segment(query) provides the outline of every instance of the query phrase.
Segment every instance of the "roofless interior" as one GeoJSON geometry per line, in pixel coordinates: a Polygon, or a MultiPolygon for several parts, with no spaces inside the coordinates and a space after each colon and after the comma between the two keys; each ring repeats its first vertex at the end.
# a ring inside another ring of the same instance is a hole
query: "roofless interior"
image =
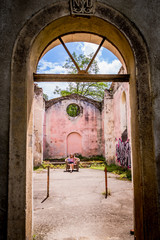
{"type": "MultiPolygon", "coordinates": [[[[51,41],[49,43],[44,49],[41,54],[39,58],[39,60],[50,50],[55,47],[61,44],[62,44],[67,53],[72,60],[77,69],[78,74],[77,75],[77,81],[81,82],[102,81],[110,82],[114,81],[115,82],[119,81],[128,82],[129,80],[129,75],[125,74],[121,74],[117,75],[117,74],[112,75],[104,74],[92,74],[88,74],[89,72],[88,71],[99,51],[102,46],[110,51],[119,59],[121,63],[125,73],[127,72],[127,68],[121,53],[120,52],[106,37],[94,33],[82,32],[71,32],[69,33],[60,35],[51,41]],[[68,42],[86,42],[93,43],[98,45],[96,50],[86,69],[85,70],[81,70],[78,65],[74,58],[68,49],[66,45],[66,43],[70,43],[68,42]],[[91,78],[92,75],[92,80],[91,78]]],[[[74,81],[72,74],[61,74],[61,76],[58,75],[60,74],[34,74],[34,80],[37,82],[51,82],[62,81],[66,82],[66,81],[70,82],[74,81]]],[[[74,77],[75,79],[75,74],[74,77]]]]}
{"type": "Polygon", "coordinates": [[[52,40],[46,47],[41,54],[39,60],[50,50],[55,47],[59,45],[64,43],[75,42],[86,42],[93,43],[99,45],[97,48],[102,46],[112,52],[119,60],[122,64],[123,67],[126,71],[126,65],[123,57],[119,50],[105,37],[94,33],[82,32],[71,32],[66,34],[58,36],[57,38],[52,40]]]}

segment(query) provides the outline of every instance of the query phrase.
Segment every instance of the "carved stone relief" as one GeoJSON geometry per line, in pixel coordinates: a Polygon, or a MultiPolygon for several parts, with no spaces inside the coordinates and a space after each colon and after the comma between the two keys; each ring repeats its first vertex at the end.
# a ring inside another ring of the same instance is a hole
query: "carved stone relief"
{"type": "Polygon", "coordinates": [[[70,0],[71,14],[76,15],[93,15],[94,13],[94,0],[70,0]]]}

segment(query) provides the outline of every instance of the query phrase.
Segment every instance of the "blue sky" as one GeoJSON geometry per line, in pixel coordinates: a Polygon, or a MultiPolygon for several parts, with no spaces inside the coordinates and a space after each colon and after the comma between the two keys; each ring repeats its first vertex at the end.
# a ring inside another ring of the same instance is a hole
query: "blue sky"
{"type": "MultiPolygon", "coordinates": [[[[67,58],[69,57],[62,45],[59,45],[49,51],[43,56],[39,62],[38,67],[37,73],[49,73],[60,74],[67,73],[67,70],[63,68],[63,64],[64,65],[67,58]]],[[[119,69],[120,69],[121,65],[120,61],[109,51],[105,48],[102,47],[99,52],[96,58],[99,68],[99,74],[114,74],[118,73],[119,69]]],[[[91,53],[95,52],[98,46],[98,45],[90,43],[82,42],[75,42],[73,43],[67,43],[66,45],[69,50],[71,53],[76,52],[77,55],[82,54],[88,55],[91,53]]],[[[67,83],[62,83],[58,82],[52,83],[48,83],[44,82],[46,83],[38,83],[39,87],[43,88],[43,92],[48,95],[49,99],[57,97],[59,97],[58,95],[54,95],[53,92],[56,86],[58,86],[63,89],[67,88],[67,83]]]]}

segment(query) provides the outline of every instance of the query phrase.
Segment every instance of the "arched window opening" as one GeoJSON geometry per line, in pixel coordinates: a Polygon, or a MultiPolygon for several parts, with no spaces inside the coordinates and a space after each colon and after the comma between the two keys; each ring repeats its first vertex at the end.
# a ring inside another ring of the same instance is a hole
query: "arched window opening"
{"type": "Polygon", "coordinates": [[[127,107],[126,98],[126,94],[123,90],[121,97],[120,109],[121,115],[121,127],[122,141],[126,141],[127,139],[127,134],[128,136],[127,131],[127,107]]]}
{"type": "Polygon", "coordinates": [[[80,107],[76,104],[73,103],[68,105],[66,110],[67,114],[71,117],[77,117],[80,113],[80,107]]]}
{"type": "MultiPolygon", "coordinates": [[[[79,83],[79,86],[76,86],[73,90],[75,83],[75,78],[84,83],[92,82],[96,82],[99,88],[103,90],[107,88],[109,89],[111,84],[112,78],[111,76],[107,78],[107,74],[113,75],[118,73],[122,65],[126,71],[126,67],[123,58],[118,50],[104,37],[93,33],[81,32],[76,32],[74,33],[69,33],[65,35],[62,35],[53,40],[44,50],[41,55],[37,67],[37,74],[35,74],[35,81],[39,87],[43,88],[44,94],[48,96],[48,99],[57,98],[55,97],[63,96],[68,93],[72,88],[72,93],[76,93],[85,96],[89,97],[92,95],[88,94],[87,86],[89,85],[79,83]],[[50,78],[49,74],[52,74],[51,79],[47,83],[41,78],[40,74],[44,74],[44,78],[50,78]],[[104,84],[100,84],[102,81],[104,84]],[[76,92],[78,88],[79,92],[76,92]],[[83,92],[81,91],[83,88],[83,92]]],[[[93,94],[91,98],[95,100],[102,101],[104,93],[102,96],[94,98],[93,94]]],[[[96,92],[97,86],[93,90],[94,86],[89,86],[92,87],[92,93],[96,92]]],[[[119,74],[119,78],[121,79],[123,74],[119,74]]]]}

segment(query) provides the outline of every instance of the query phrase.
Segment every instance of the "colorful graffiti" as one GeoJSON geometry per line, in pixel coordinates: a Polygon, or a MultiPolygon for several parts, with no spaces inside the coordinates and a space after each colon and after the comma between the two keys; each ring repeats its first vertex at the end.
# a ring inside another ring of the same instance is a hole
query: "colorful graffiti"
{"type": "Polygon", "coordinates": [[[121,138],[119,138],[118,143],[116,145],[116,152],[117,160],[120,164],[122,166],[126,167],[131,168],[131,149],[129,141],[129,139],[126,140],[128,141],[123,142],[121,138]]]}

